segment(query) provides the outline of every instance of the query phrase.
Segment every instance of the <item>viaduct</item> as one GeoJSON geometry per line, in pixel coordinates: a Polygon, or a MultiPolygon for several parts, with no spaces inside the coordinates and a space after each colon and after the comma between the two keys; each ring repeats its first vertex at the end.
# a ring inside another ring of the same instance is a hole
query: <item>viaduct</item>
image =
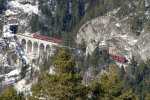
{"type": "Polygon", "coordinates": [[[43,54],[45,52],[48,54],[52,54],[55,48],[55,47],[59,45],[60,44],[49,41],[39,39],[35,38],[34,38],[31,36],[30,35],[16,34],[17,37],[21,43],[25,52],[25,53],[29,54],[38,55],[43,54]]]}

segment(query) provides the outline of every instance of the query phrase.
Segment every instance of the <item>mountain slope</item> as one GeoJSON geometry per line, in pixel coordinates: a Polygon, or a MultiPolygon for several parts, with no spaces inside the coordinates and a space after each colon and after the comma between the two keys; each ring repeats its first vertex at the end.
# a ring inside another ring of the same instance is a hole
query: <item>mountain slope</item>
{"type": "Polygon", "coordinates": [[[91,54],[94,50],[99,42],[101,41],[105,41],[109,46],[109,52],[116,55],[123,57],[128,57],[126,58],[132,59],[132,57],[135,57],[138,61],[150,59],[150,56],[147,54],[150,53],[149,46],[149,41],[150,37],[149,32],[150,34],[149,27],[149,1],[140,0],[142,1],[136,0],[138,1],[126,1],[126,3],[118,8],[110,12],[109,12],[103,16],[101,16],[90,21],[89,21],[81,27],[77,35],[76,42],[77,44],[81,44],[85,42],[86,46],[86,55],[91,54]],[[129,7],[126,10],[125,7],[129,7]]]}

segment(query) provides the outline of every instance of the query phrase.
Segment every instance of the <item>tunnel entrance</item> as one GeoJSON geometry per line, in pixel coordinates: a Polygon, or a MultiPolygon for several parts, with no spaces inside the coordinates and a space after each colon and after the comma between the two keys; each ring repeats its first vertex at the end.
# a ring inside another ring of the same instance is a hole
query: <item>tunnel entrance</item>
{"type": "Polygon", "coordinates": [[[18,25],[10,25],[10,29],[14,35],[15,34],[16,34],[18,30],[18,25]]]}

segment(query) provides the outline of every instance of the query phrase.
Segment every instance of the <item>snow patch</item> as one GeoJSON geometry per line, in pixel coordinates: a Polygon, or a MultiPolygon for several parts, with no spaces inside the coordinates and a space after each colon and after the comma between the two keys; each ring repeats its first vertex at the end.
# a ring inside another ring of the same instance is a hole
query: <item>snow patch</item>
{"type": "Polygon", "coordinates": [[[10,10],[6,10],[5,13],[6,16],[15,15],[16,15],[18,14],[10,10]]]}
{"type": "Polygon", "coordinates": [[[122,26],[118,23],[116,23],[117,28],[118,27],[120,27],[122,26]]]}
{"type": "Polygon", "coordinates": [[[116,63],[119,67],[120,69],[123,65],[124,68],[129,66],[127,64],[119,63],[121,62],[116,62],[116,63]]]}
{"type": "Polygon", "coordinates": [[[31,95],[31,90],[30,92],[32,85],[33,84],[37,82],[37,79],[32,81],[28,84],[27,83],[26,79],[25,78],[20,81],[14,84],[15,89],[19,92],[24,94],[26,96],[31,95]]]}
{"type": "Polygon", "coordinates": [[[14,69],[16,70],[13,70],[7,74],[3,75],[0,76],[0,77],[4,77],[5,80],[2,82],[2,84],[7,85],[7,84],[11,84],[15,83],[15,81],[19,79],[20,70],[18,69],[14,69]],[[15,76],[15,77],[14,78],[14,76],[15,76]]]}
{"type": "Polygon", "coordinates": [[[133,37],[126,35],[122,35],[118,36],[120,37],[124,40],[128,42],[128,44],[132,45],[132,46],[138,42],[138,40],[133,38],[133,37]]]}
{"type": "Polygon", "coordinates": [[[39,14],[37,13],[39,13],[38,6],[34,6],[30,4],[22,4],[17,1],[11,1],[7,4],[11,6],[10,7],[20,8],[21,9],[25,12],[30,14],[31,13],[39,14]]]}
{"type": "Polygon", "coordinates": [[[5,75],[8,77],[10,77],[15,75],[19,75],[20,74],[20,70],[18,69],[16,69],[12,71],[9,73],[5,75]]]}
{"type": "Polygon", "coordinates": [[[49,72],[49,74],[55,74],[54,67],[52,67],[54,66],[50,67],[49,72]]]}

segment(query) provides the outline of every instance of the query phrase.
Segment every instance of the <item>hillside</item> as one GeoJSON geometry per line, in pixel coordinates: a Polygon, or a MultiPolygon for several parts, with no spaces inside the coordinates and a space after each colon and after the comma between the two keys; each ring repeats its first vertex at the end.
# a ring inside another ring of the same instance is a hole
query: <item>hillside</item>
{"type": "Polygon", "coordinates": [[[113,100],[145,100],[143,99],[149,100],[150,72],[150,62],[149,64],[150,54],[150,0],[0,0],[0,79],[0,99],[18,98],[21,99],[58,100],[106,100],[104,99],[113,100]],[[51,46],[38,41],[54,42],[47,39],[48,38],[55,40],[60,40],[60,42],[55,41],[55,44],[51,46]],[[31,40],[20,39],[17,34],[31,38],[31,40]],[[40,54],[33,53],[32,55],[32,51],[38,51],[40,54]],[[44,50],[41,53],[40,50],[44,50]],[[32,38],[37,38],[33,40],[32,38]]]}

